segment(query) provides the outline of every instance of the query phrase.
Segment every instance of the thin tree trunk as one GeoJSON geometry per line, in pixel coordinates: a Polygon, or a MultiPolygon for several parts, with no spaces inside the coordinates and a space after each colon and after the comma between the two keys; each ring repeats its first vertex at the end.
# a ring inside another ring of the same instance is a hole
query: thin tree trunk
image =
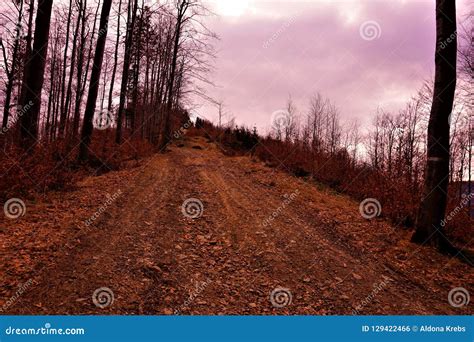
{"type": "Polygon", "coordinates": [[[85,0],[84,1],[80,0],[79,5],[80,7],[78,16],[79,15],[82,21],[81,26],[81,30],[80,37],[81,37],[78,54],[77,76],[75,105],[73,117],[73,121],[72,134],[73,141],[78,132],[80,119],[80,110],[83,92],[82,91],[82,85],[84,61],[86,42],[85,28],[86,22],[86,15],[87,1],[85,0]]]}
{"type": "Polygon", "coordinates": [[[22,78],[21,84],[19,84],[19,97],[18,104],[22,104],[24,101],[24,97],[26,94],[26,85],[27,69],[29,60],[29,56],[31,55],[33,36],[34,7],[35,1],[31,0],[29,6],[28,13],[29,11],[28,20],[28,29],[27,34],[25,38],[25,51],[23,57],[23,71],[21,76],[22,78]]]}
{"type": "Polygon", "coordinates": [[[49,76],[50,77],[49,82],[49,92],[47,110],[47,114],[45,130],[45,136],[47,141],[49,142],[53,140],[51,134],[53,125],[54,111],[54,105],[55,83],[56,61],[55,54],[56,56],[58,37],[57,39],[57,33],[54,41],[51,45],[50,71],[49,76]]]}
{"type": "Polygon", "coordinates": [[[88,150],[90,143],[93,130],[93,120],[96,104],[101,73],[108,26],[108,19],[111,7],[112,0],[104,0],[101,13],[99,29],[99,34],[97,40],[95,53],[89,86],[89,90],[83,122],[79,155],[79,160],[83,161],[88,159],[88,150]]]}
{"type": "Polygon", "coordinates": [[[20,4],[18,16],[18,23],[15,31],[16,33],[16,37],[13,49],[12,62],[10,70],[8,71],[6,54],[5,47],[1,41],[2,50],[5,64],[5,68],[8,80],[6,85],[5,96],[4,110],[3,117],[2,128],[6,128],[8,124],[10,106],[14,83],[17,66],[17,62],[20,42],[20,30],[23,13],[23,1],[21,1],[20,4]]]}
{"type": "MultiPolygon", "coordinates": [[[[67,63],[69,40],[70,31],[72,12],[72,0],[69,0],[69,6],[68,15],[66,27],[66,37],[64,50],[62,75],[61,88],[60,119],[59,135],[61,138],[64,137],[66,123],[66,119],[67,111],[65,107],[66,87],[66,79],[67,63]]],[[[73,66],[71,62],[71,74],[72,72],[73,66]]]]}
{"type": "Polygon", "coordinates": [[[110,114],[112,106],[112,102],[114,86],[117,68],[118,62],[118,52],[120,40],[120,32],[121,12],[122,0],[119,0],[118,16],[117,23],[117,33],[115,47],[114,60],[114,64],[111,77],[111,81],[108,100],[107,112],[110,114]]]}
{"type": "Polygon", "coordinates": [[[472,217],[472,195],[471,197],[472,191],[472,165],[473,167],[472,160],[472,151],[474,136],[474,127],[472,127],[472,119],[469,119],[468,126],[468,194],[469,198],[468,203],[469,212],[469,216],[472,217]]]}
{"type": "Polygon", "coordinates": [[[105,98],[107,86],[107,77],[108,65],[109,61],[107,58],[107,56],[104,57],[106,57],[105,66],[105,70],[101,73],[103,74],[103,78],[102,82],[103,84],[102,89],[102,93],[100,103],[100,113],[103,113],[104,109],[105,98]]]}
{"type": "Polygon", "coordinates": [[[138,118],[137,106],[138,104],[138,88],[139,78],[141,63],[140,64],[141,58],[142,38],[141,36],[143,23],[144,19],[142,14],[139,22],[138,31],[134,37],[137,41],[135,49],[135,57],[134,66],[133,81],[132,104],[132,111],[131,122],[132,136],[135,135],[138,118]]]}
{"type": "MultiPolygon", "coordinates": [[[[77,51],[77,39],[79,34],[79,30],[81,21],[81,12],[82,8],[79,7],[78,11],[79,11],[77,18],[76,25],[73,37],[73,43],[71,55],[71,64],[70,71],[67,88],[66,93],[65,104],[64,108],[66,113],[66,126],[65,128],[67,136],[71,128],[69,123],[70,117],[70,109],[72,101],[72,82],[74,75],[75,66],[77,51]]],[[[83,6],[82,5],[81,2],[79,6],[83,6]]]]}
{"type": "Polygon", "coordinates": [[[129,4],[127,22],[127,28],[124,58],[121,86],[119,107],[117,115],[116,143],[120,145],[122,138],[122,123],[124,111],[128,82],[129,69],[131,56],[131,49],[136,13],[138,5],[138,0],[134,0],[133,9],[130,9],[130,2],[129,4]]]}

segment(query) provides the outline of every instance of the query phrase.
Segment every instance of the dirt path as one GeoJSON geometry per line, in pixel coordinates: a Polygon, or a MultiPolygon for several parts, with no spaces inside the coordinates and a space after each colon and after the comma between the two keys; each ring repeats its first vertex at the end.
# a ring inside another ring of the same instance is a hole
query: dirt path
{"type": "Polygon", "coordinates": [[[0,307],[8,314],[330,314],[351,314],[357,310],[361,314],[473,314],[472,304],[457,309],[448,303],[448,292],[461,286],[474,295],[474,272],[467,265],[408,242],[410,233],[393,227],[379,219],[366,220],[359,214],[357,202],[267,167],[246,157],[224,157],[213,144],[208,144],[200,138],[192,138],[182,147],[172,147],[170,153],[155,156],[132,169],[87,179],[74,192],[51,195],[41,201],[27,204],[27,214],[18,221],[3,221],[1,230],[2,248],[0,307]],[[94,291],[102,287],[112,289],[114,302],[102,309],[92,302],[94,291]],[[192,198],[200,200],[203,209],[200,217],[190,218],[182,213],[182,202],[192,198]],[[285,296],[269,298],[275,288],[284,288],[285,296]],[[23,291],[16,297],[19,285],[23,291]]]}

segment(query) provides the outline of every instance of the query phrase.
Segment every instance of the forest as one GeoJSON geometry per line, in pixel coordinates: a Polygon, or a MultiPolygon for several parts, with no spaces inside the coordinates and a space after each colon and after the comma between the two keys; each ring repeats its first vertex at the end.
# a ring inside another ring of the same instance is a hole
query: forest
{"type": "Polygon", "coordinates": [[[207,78],[213,56],[211,41],[216,37],[201,21],[209,13],[199,2],[184,2],[177,7],[172,4],[159,4],[148,1],[72,1],[65,2],[41,1],[14,1],[2,3],[2,79],[4,83],[3,95],[2,144],[7,154],[19,147],[31,158],[35,148],[64,159],[66,164],[75,158],[79,161],[94,160],[108,164],[107,159],[114,160],[119,152],[118,146],[129,145],[132,150],[124,153],[138,153],[136,144],[147,143],[162,149],[167,143],[173,126],[187,118],[185,106],[189,93],[200,93],[200,83],[210,82],[207,78]],[[103,148],[112,148],[112,155],[102,155],[103,148]],[[96,146],[95,138],[100,141],[100,147],[96,146]]]}

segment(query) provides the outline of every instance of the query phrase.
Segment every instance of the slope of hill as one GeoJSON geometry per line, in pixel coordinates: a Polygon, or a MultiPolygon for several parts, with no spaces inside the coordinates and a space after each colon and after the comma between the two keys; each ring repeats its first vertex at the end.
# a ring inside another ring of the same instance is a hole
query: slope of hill
{"type": "Polygon", "coordinates": [[[153,156],[133,168],[84,179],[73,192],[52,193],[34,203],[27,203],[25,215],[17,220],[4,220],[1,231],[2,249],[0,307],[9,314],[348,314],[474,314],[472,304],[458,308],[449,304],[448,293],[459,286],[474,294],[474,270],[457,259],[445,257],[433,250],[409,243],[410,232],[395,228],[381,219],[366,219],[361,216],[358,203],[349,198],[267,167],[246,157],[225,157],[211,144],[197,136],[171,148],[169,153],[153,156]],[[97,298],[97,290],[105,287],[108,296],[97,298]]]}

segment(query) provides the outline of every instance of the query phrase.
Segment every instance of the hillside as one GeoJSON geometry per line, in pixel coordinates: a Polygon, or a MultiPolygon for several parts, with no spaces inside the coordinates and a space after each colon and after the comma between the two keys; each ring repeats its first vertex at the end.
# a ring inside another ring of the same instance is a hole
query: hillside
{"type": "Polygon", "coordinates": [[[474,270],[457,259],[440,255],[435,250],[409,243],[410,232],[393,226],[381,219],[364,219],[359,212],[359,203],[347,197],[268,167],[247,157],[226,157],[213,144],[200,137],[184,140],[184,146],[172,146],[168,153],[155,155],[130,168],[83,180],[74,191],[58,193],[52,192],[34,202],[27,202],[27,213],[18,220],[3,219],[0,235],[2,250],[0,305],[7,314],[338,314],[473,314],[472,305],[456,308],[448,303],[448,294],[451,289],[462,286],[474,294],[474,270]],[[95,289],[106,287],[113,291],[114,301],[102,309],[91,300],[95,289]],[[191,197],[200,200],[203,208],[196,206],[183,213],[182,203],[191,197]],[[4,299],[14,297],[20,285],[25,290],[8,306],[4,299]],[[281,286],[284,297],[274,297],[270,302],[270,293],[281,286]]]}

